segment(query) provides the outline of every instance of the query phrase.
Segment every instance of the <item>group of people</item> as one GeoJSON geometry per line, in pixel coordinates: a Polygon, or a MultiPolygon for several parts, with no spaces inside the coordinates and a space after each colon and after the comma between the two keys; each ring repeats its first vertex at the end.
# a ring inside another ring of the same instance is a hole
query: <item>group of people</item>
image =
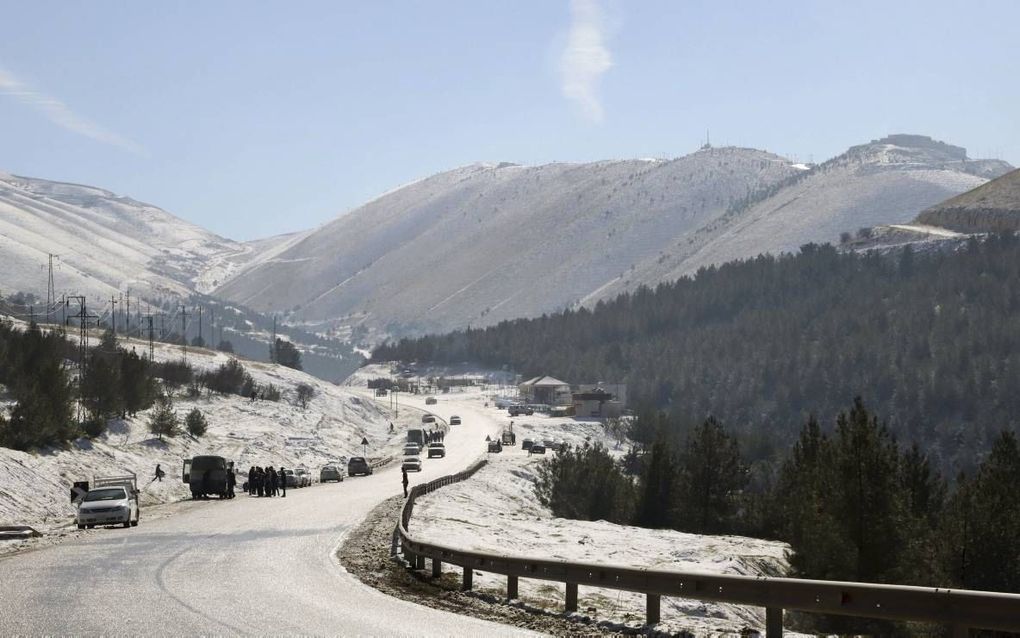
{"type": "Polygon", "coordinates": [[[436,442],[443,442],[445,436],[445,432],[441,430],[430,430],[425,432],[426,440],[426,444],[436,442]]]}
{"type": "Polygon", "coordinates": [[[250,496],[269,497],[280,495],[286,497],[286,474],[282,466],[277,470],[270,466],[263,468],[259,466],[252,466],[249,471],[246,489],[250,496]]]}

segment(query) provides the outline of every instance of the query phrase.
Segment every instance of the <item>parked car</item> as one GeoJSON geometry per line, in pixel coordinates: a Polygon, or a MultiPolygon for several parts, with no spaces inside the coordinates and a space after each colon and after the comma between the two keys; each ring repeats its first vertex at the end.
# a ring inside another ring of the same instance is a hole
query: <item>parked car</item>
{"type": "Polygon", "coordinates": [[[433,405],[437,404],[437,399],[434,397],[431,396],[427,397],[425,401],[426,405],[433,405]]]}
{"type": "Polygon", "coordinates": [[[433,414],[426,414],[422,416],[422,424],[436,424],[436,416],[433,414]]]}
{"type": "Polygon", "coordinates": [[[87,492],[76,509],[75,520],[78,529],[92,528],[96,525],[121,525],[125,528],[138,525],[139,520],[138,491],[134,475],[127,477],[111,477],[104,479],[96,478],[94,487],[87,492]]]}
{"type": "Polygon", "coordinates": [[[522,415],[526,415],[530,416],[534,414],[534,409],[529,406],[523,405],[512,405],[507,408],[509,415],[513,417],[522,415]]]}
{"type": "Polygon", "coordinates": [[[284,477],[285,483],[287,488],[296,488],[300,487],[300,478],[293,469],[284,469],[284,477]]]}
{"type": "Polygon", "coordinates": [[[307,469],[308,468],[300,467],[295,470],[295,472],[299,480],[299,484],[298,487],[307,487],[312,484],[312,480],[311,475],[307,469]]]}
{"type": "Polygon", "coordinates": [[[440,457],[445,457],[446,452],[445,449],[445,445],[441,442],[434,442],[429,444],[427,451],[427,458],[440,457]]]}
{"type": "Polygon", "coordinates": [[[546,450],[545,445],[541,442],[535,442],[529,449],[529,454],[545,454],[546,450]]]}
{"type": "Polygon", "coordinates": [[[451,426],[456,425],[461,425],[461,418],[458,416],[454,415],[450,417],[449,423],[451,426]]]}
{"type": "Polygon", "coordinates": [[[324,465],[320,471],[320,483],[325,483],[331,481],[338,482],[342,482],[344,478],[343,470],[338,465],[324,465]]]}
{"type": "Polygon", "coordinates": [[[521,445],[522,450],[526,451],[530,450],[534,443],[533,439],[528,438],[524,438],[522,442],[522,447],[521,445]]]}
{"type": "Polygon", "coordinates": [[[422,469],[421,457],[418,455],[408,455],[403,457],[402,469],[408,471],[416,471],[420,472],[422,469]]]}
{"type": "Polygon", "coordinates": [[[364,457],[351,457],[348,463],[348,476],[366,475],[370,475],[374,472],[364,457]]]}

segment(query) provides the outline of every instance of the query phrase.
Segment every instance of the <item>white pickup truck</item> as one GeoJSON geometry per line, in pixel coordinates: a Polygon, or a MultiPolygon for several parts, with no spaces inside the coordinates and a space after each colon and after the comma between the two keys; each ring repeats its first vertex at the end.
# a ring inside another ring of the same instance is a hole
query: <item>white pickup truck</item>
{"type": "Polygon", "coordinates": [[[125,527],[137,526],[140,514],[139,510],[137,480],[134,474],[123,476],[95,477],[92,486],[78,503],[76,512],[75,521],[78,529],[92,528],[96,525],[114,525],[119,524],[125,527]]]}

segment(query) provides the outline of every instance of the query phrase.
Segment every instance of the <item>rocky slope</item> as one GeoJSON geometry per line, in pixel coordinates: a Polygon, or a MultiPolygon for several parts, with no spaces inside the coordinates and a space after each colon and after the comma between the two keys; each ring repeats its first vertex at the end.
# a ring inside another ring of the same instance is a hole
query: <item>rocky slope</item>
{"type": "Polygon", "coordinates": [[[940,227],[963,233],[975,233],[1020,230],[1020,170],[1015,170],[972,190],[924,210],[917,217],[916,223],[940,227]]]}

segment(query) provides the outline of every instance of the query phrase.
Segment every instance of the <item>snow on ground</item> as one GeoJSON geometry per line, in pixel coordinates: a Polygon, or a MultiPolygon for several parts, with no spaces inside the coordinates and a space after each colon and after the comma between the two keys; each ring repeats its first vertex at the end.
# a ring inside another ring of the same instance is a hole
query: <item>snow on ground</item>
{"type": "MultiPolygon", "coordinates": [[[[426,540],[459,547],[516,555],[700,572],[751,575],[780,575],[786,570],[786,543],[734,536],[704,536],[668,530],[653,530],[598,521],[594,522],[559,519],[538,503],[533,490],[536,468],[543,458],[522,452],[518,443],[525,437],[560,439],[572,444],[601,440],[612,450],[622,450],[607,439],[601,422],[537,416],[513,418],[518,447],[505,447],[502,454],[488,454],[489,464],[471,479],[439,490],[418,500],[411,526],[412,534],[426,540]]],[[[764,630],[764,609],[675,598],[662,599],[662,622],[657,629],[670,632],[689,631],[699,636],[735,635],[745,628],[764,630]]],[[[600,620],[639,626],[644,623],[645,599],[641,594],[605,589],[580,587],[579,611],[600,620]]],[[[562,611],[565,597],[563,583],[520,579],[521,602],[554,611],[562,611]]],[[[505,576],[476,571],[474,589],[502,596],[505,592],[505,576]]],[[[497,419],[508,425],[511,417],[492,408],[497,419]]],[[[464,395],[467,401],[486,401],[483,395],[464,395]]]]}
{"type": "MultiPolygon", "coordinates": [[[[51,449],[32,454],[0,447],[0,524],[29,524],[44,530],[71,523],[73,515],[69,493],[73,480],[91,480],[93,476],[136,472],[142,489],[143,517],[144,506],[191,497],[181,478],[182,460],[201,454],[220,454],[236,462],[238,468],[247,469],[250,465],[307,466],[317,480],[319,468],[328,461],[356,455],[383,457],[399,453],[407,426],[420,423],[420,412],[410,409],[400,410],[400,417],[394,419],[385,400],[373,400],[304,373],[272,364],[242,360],[244,367],[260,385],[271,383],[284,392],[281,402],[255,401],[238,396],[205,395],[191,400],[178,391],[173,404],[181,420],[195,406],[204,412],[210,427],[205,436],[197,440],[186,434],[160,441],[148,432],[149,409],[129,419],[112,421],[107,433],[93,440],[82,438],[72,442],[67,449],[51,449]],[[315,393],[306,410],[294,405],[294,389],[300,382],[313,386],[315,393]],[[168,474],[162,482],[149,483],[158,462],[168,474]],[[396,426],[394,434],[388,434],[390,421],[396,426]],[[369,441],[365,449],[361,444],[363,437],[369,441]]],[[[229,354],[188,348],[187,361],[197,369],[212,369],[228,360],[229,354]]],[[[180,347],[156,343],[154,354],[157,360],[180,359],[180,347]]],[[[140,341],[121,340],[123,346],[146,354],[149,345],[140,341]]]]}

